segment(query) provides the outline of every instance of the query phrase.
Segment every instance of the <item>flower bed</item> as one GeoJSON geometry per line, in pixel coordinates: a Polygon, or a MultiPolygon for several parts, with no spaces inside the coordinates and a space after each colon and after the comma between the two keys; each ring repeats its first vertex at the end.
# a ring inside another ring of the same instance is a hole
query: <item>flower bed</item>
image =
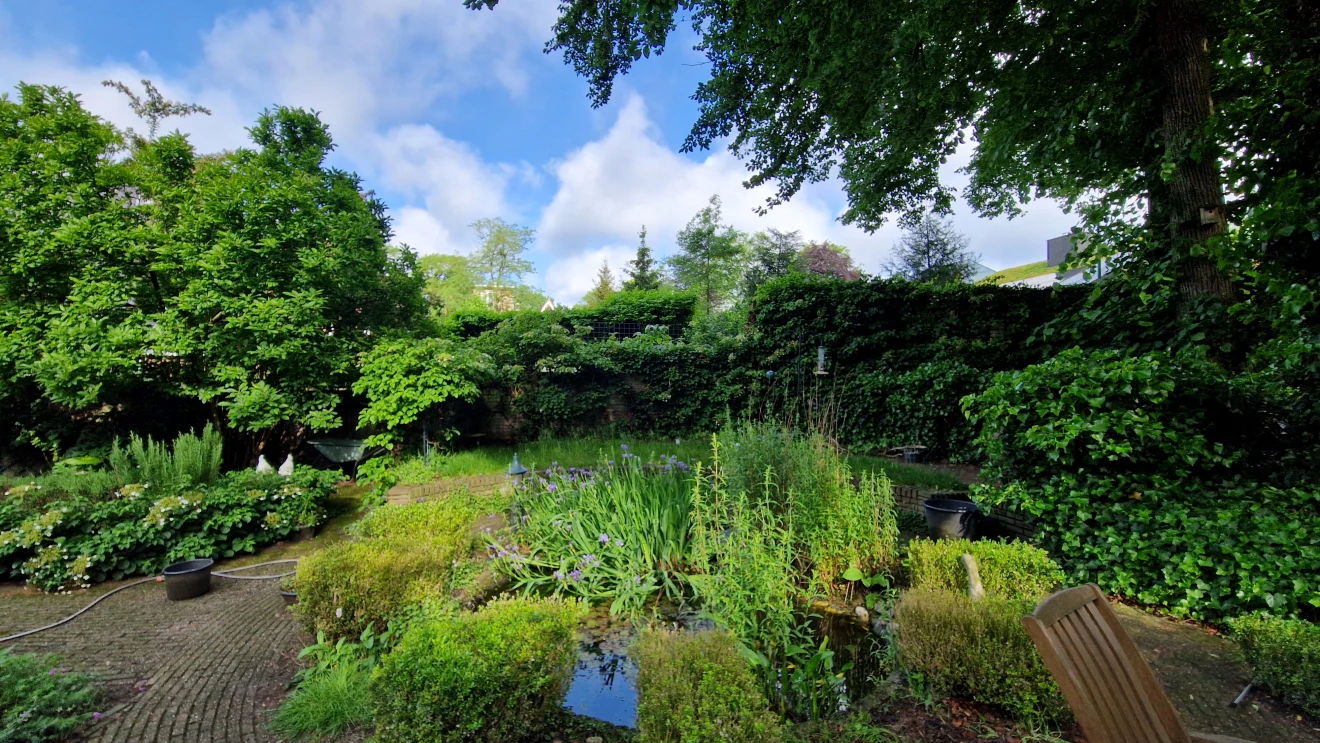
{"type": "Polygon", "coordinates": [[[11,488],[0,509],[0,575],[25,578],[29,584],[48,591],[84,587],[105,580],[158,573],[166,564],[185,559],[230,557],[285,538],[302,526],[318,524],[324,517],[323,506],[333,487],[335,474],[299,466],[291,478],[242,471],[225,474],[209,485],[199,487],[179,486],[157,489],[149,483],[124,485],[104,497],[72,496],[47,502],[32,503],[22,486],[11,488]]]}

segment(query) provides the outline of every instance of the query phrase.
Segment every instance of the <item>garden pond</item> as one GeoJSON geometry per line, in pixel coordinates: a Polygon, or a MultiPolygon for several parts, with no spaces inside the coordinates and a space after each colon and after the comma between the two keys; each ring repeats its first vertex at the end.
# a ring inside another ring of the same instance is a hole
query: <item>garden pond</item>
{"type": "MultiPolygon", "coordinates": [[[[629,617],[609,614],[607,606],[594,608],[579,632],[579,652],[564,706],[575,713],[617,725],[635,727],[637,713],[637,665],[628,650],[637,636],[637,625],[629,617]]],[[[818,639],[829,638],[828,647],[834,651],[834,666],[844,676],[838,687],[840,711],[846,711],[852,702],[872,691],[882,668],[882,641],[852,617],[835,614],[825,614],[813,619],[818,639]]],[[[669,604],[656,611],[657,621],[693,630],[712,627],[712,623],[691,609],[669,604]]]]}

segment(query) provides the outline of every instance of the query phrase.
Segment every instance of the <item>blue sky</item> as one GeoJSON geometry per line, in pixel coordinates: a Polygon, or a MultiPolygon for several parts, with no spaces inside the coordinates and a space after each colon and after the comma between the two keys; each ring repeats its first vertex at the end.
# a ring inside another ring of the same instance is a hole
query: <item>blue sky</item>
{"type": "MultiPolygon", "coordinates": [[[[40,2],[0,0],[0,87],[9,91],[20,81],[61,85],[81,94],[89,109],[123,127],[136,123],[120,95],[99,85],[106,78],[133,83],[148,77],[171,98],[206,104],[214,115],[171,120],[204,152],[246,145],[246,128],[262,108],[278,103],[320,110],[338,144],[333,164],[356,171],[390,205],[398,240],[423,253],[466,253],[475,246],[470,222],[493,215],[533,227],[539,234],[532,256],[538,272],[527,279],[563,303],[578,300],[604,259],[617,269],[631,257],[642,223],[661,256],[674,251],[674,235],[713,193],[723,197],[726,220],[745,231],[775,227],[847,245],[864,270],[877,272],[900,233],[891,223],[871,235],[836,222],[845,200],[837,183],[817,184],[763,218],[752,212],[768,193],[741,188],[747,172],[723,147],[687,155],[677,151],[697,113],[690,96],[706,71],[688,33],[673,40],[663,56],[644,61],[617,86],[610,105],[592,110],[584,86],[558,56],[542,53],[556,14],[553,0],[505,0],[493,11],[467,11],[458,0],[323,0],[217,2],[48,0],[40,2]]],[[[1040,202],[1018,220],[982,220],[961,205],[953,219],[986,265],[1000,268],[1043,259],[1046,239],[1066,232],[1075,221],[1050,202],[1040,202]]],[[[955,171],[958,158],[948,167],[951,183],[964,181],[955,171]]]]}

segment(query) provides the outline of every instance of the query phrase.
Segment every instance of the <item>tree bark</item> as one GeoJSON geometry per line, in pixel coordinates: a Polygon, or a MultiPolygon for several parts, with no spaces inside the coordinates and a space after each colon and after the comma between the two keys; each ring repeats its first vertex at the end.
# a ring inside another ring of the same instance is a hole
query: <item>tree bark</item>
{"type": "Polygon", "coordinates": [[[1205,135],[1213,110],[1208,32],[1202,0],[1158,0],[1155,10],[1156,34],[1164,81],[1161,104],[1163,144],[1167,155],[1172,157],[1177,166],[1172,179],[1164,185],[1159,211],[1167,218],[1171,249],[1184,258],[1178,283],[1180,312],[1184,312],[1191,301],[1206,294],[1227,300],[1234,293],[1230,279],[1203,250],[1205,242],[1226,231],[1223,184],[1218,149],[1205,135]]]}

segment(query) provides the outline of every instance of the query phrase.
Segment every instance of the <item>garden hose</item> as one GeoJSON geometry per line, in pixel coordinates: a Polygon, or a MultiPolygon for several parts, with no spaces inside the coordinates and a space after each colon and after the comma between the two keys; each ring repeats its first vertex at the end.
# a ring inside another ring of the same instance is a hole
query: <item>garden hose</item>
{"type": "MultiPolygon", "coordinates": [[[[114,589],[98,597],[86,606],[69,616],[47,625],[0,638],[0,643],[8,642],[39,633],[60,626],[73,620],[91,609],[102,601],[119,592],[140,584],[159,580],[164,576],[152,576],[137,580],[114,589]]],[[[236,580],[262,580],[282,578],[293,575],[295,571],[274,575],[250,576],[241,576],[229,574],[236,571],[248,570],[269,565],[289,563],[296,563],[298,559],[283,559],[234,568],[224,571],[215,571],[211,575],[236,580]]]]}

